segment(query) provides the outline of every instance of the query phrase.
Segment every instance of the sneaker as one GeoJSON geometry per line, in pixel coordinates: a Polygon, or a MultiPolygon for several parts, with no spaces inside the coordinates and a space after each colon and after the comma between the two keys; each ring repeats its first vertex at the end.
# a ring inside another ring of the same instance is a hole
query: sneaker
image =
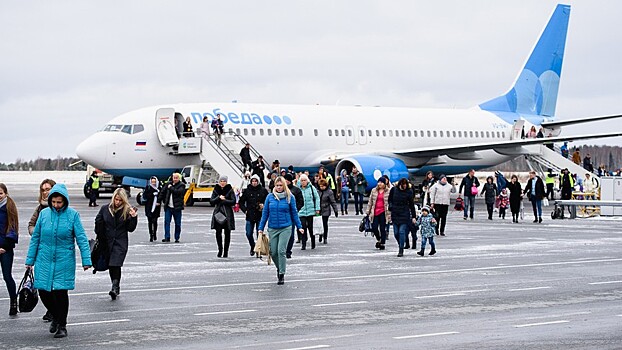
{"type": "Polygon", "coordinates": [[[43,321],[48,322],[54,321],[53,320],[53,319],[52,315],[48,310],[45,315],[42,317],[43,321]]]}
{"type": "Polygon", "coordinates": [[[180,241],[178,240],[173,241],[176,243],[180,243],[180,241]]]}
{"type": "Polygon", "coordinates": [[[170,242],[170,239],[167,239],[166,238],[162,239],[163,244],[164,243],[166,243],[170,242]]]}
{"type": "Polygon", "coordinates": [[[59,326],[58,329],[54,335],[54,338],[62,338],[67,337],[67,331],[65,326],[59,326]]]}
{"type": "Polygon", "coordinates": [[[465,220],[469,219],[467,217],[463,217],[464,221],[465,220]]]}
{"type": "Polygon", "coordinates": [[[445,236],[445,233],[440,233],[441,236],[445,236]]]}

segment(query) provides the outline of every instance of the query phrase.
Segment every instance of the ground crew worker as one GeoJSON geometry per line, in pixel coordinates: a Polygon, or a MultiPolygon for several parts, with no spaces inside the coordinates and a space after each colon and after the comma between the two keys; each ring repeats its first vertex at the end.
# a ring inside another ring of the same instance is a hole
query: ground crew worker
{"type": "Polygon", "coordinates": [[[325,170],[324,171],[324,177],[326,180],[328,184],[328,186],[333,192],[335,200],[339,199],[338,198],[338,195],[336,191],[336,185],[334,180],[331,174],[325,170]]]}
{"type": "Polygon", "coordinates": [[[546,189],[546,197],[550,200],[555,200],[554,190],[555,178],[559,175],[554,173],[550,167],[545,177],[546,189]]]}
{"type": "Polygon", "coordinates": [[[96,201],[97,199],[100,186],[100,183],[98,175],[95,170],[93,171],[87,183],[87,187],[89,192],[89,207],[97,207],[96,201]]]}

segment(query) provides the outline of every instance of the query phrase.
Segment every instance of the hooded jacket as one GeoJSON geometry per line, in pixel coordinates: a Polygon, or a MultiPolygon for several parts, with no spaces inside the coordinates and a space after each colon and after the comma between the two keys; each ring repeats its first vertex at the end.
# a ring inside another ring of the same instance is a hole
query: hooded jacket
{"type": "Polygon", "coordinates": [[[496,200],[498,193],[496,184],[493,183],[495,182],[488,182],[488,179],[494,181],[493,177],[489,176],[486,183],[484,184],[480,193],[481,194],[485,195],[485,203],[488,204],[494,204],[496,200]]]}
{"type": "Polygon", "coordinates": [[[259,184],[256,186],[249,185],[244,191],[242,195],[239,200],[240,209],[246,214],[246,220],[255,223],[261,221],[262,210],[266,197],[268,194],[267,190],[259,184]]]}
{"type": "Polygon", "coordinates": [[[78,212],[69,206],[69,199],[67,190],[64,184],[57,184],[51,189],[48,199],[48,207],[41,211],[31,238],[25,264],[35,266],[35,275],[34,288],[47,291],[58,290],[73,290],[75,286],[75,269],[76,262],[75,249],[76,241],[80,250],[82,266],[92,266],[88,240],[78,212]],[[59,210],[52,207],[51,203],[56,194],[60,194],[64,199],[64,206],[59,210]]]}
{"type": "Polygon", "coordinates": [[[410,224],[413,218],[416,218],[416,211],[414,207],[414,196],[412,190],[408,187],[404,190],[403,190],[397,186],[393,186],[389,192],[388,199],[388,204],[391,215],[392,222],[395,224],[410,224]]]}
{"type": "Polygon", "coordinates": [[[320,200],[320,212],[321,216],[331,216],[331,207],[334,212],[336,217],[338,216],[338,212],[337,205],[335,200],[333,191],[327,187],[326,189],[322,191],[321,188],[318,192],[320,200]]]}
{"type": "Polygon", "coordinates": [[[235,194],[231,185],[227,184],[224,188],[219,185],[215,186],[211,197],[210,202],[215,205],[214,210],[212,214],[211,225],[211,229],[216,229],[217,224],[215,218],[214,220],[214,215],[221,209],[226,216],[228,223],[228,228],[231,230],[235,230],[235,220],[233,211],[233,207],[236,202],[235,194]],[[220,199],[221,195],[225,196],[224,200],[220,199]]]}
{"type": "Polygon", "coordinates": [[[311,216],[315,216],[316,212],[320,210],[320,197],[315,187],[308,183],[306,187],[300,187],[301,192],[303,197],[303,207],[299,211],[299,217],[311,216]]]}

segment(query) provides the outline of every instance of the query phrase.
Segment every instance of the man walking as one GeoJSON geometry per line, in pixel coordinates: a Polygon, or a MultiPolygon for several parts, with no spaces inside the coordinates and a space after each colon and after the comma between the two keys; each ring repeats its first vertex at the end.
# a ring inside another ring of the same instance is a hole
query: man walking
{"type": "Polygon", "coordinates": [[[478,180],[475,176],[475,170],[471,169],[468,173],[462,180],[459,188],[459,192],[463,193],[464,197],[464,215],[463,219],[466,220],[468,216],[472,221],[474,217],[474,210],[475,198],[479,192],[478,188],[480,184],[478,180]]]}
{"type": "Polygon", "coordinates": [[[172,182],[167,184],[162,190],[159,198],[165,211],[165,235],[162,242],[170,242],[170,231],[171,217],[175,222],[175,243],[179,243],[181,231],[182,210],[184,209],[184,203],[185,185],[180,181],[181,175],[178,173],[174,173],[172,177],[172,182]]]}

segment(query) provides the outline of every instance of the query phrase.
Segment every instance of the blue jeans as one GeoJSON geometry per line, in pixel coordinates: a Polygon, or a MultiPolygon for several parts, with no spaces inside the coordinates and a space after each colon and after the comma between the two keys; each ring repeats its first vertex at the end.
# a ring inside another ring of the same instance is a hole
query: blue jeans
{"type": "Polygon", "coordinates": [[[474,216],[475,196],[465,196],[464,199],[464,216],[466,219],[468,212],[469,210],[470,212],[470,217],[472,220],[474,216]]]}
{"type": "Polygon", "coordinates": [[[344,210],[347,211],[349,202],[349,188],[347,187],[342,187],[341,192],[341,197],[340,202],[342,215],[344,212],[344,210]]]}
{"type": "Polygon", "coordinates": [[[9,294],[10,298],[13,299],[17,298],[16,284],[12,276],[12,268],[14,257],[14,249],[9,249],[4,253],[0,255],[0,265],[5,283],[9,294]]]}
{"type": "Polygon", "coordinates": [[[372,230],[376,239],[381,242],[380,243],[384,245],[385,244],[387,235],[386,230],[387,225],[386,222],[386,217],[384,212],[376,216],[375,215],[372,224],[372,230]]]}
{"type": "Polygon", "coordinates": [[[535,218],[536,219],[541,218],[542,216],[542,200],[532,200],[532,205],[535,218]]]}
{"type": "Polygon", "coordinates": [[[355,210],[358,215],[359,211],[362,215],[363,211],[363,194],[360,193],[356,191],[354,191],[353,194],[355,206],[355,210]]]}
{"type": "Polygon", "coordinates": [[[175,209],[165,206],[165,234],[164,238],[170,241],[170,230],[171,218],[173,218],[175,223],[175,241],[180,239],[181,230],[182,210],[180,209],[175,209]]]}
{"type": "Polygon", "coordinates": [[[247,220],[246,223],[246,236],[248,241],[251,248],[255,248],[254,232],[256,235],[258,228],[259,222],[252,222],[247,220]]]}
{"type": "Polygon", "coordinates": [[[404,249],[405,242],[410,228],[408,223],[398,224],[394,223],[393,226],[395,239],[397,240],[399,245],[399,250],[404,249]]]}
{"type": "Polygon", "coordinates": [[[426,246],[427,240],[429,240],[432,250],[435,250],[434,236],[428,238],[424,236],[422,236],[421,249],[421,251],[424,251],[426,246]]]}

